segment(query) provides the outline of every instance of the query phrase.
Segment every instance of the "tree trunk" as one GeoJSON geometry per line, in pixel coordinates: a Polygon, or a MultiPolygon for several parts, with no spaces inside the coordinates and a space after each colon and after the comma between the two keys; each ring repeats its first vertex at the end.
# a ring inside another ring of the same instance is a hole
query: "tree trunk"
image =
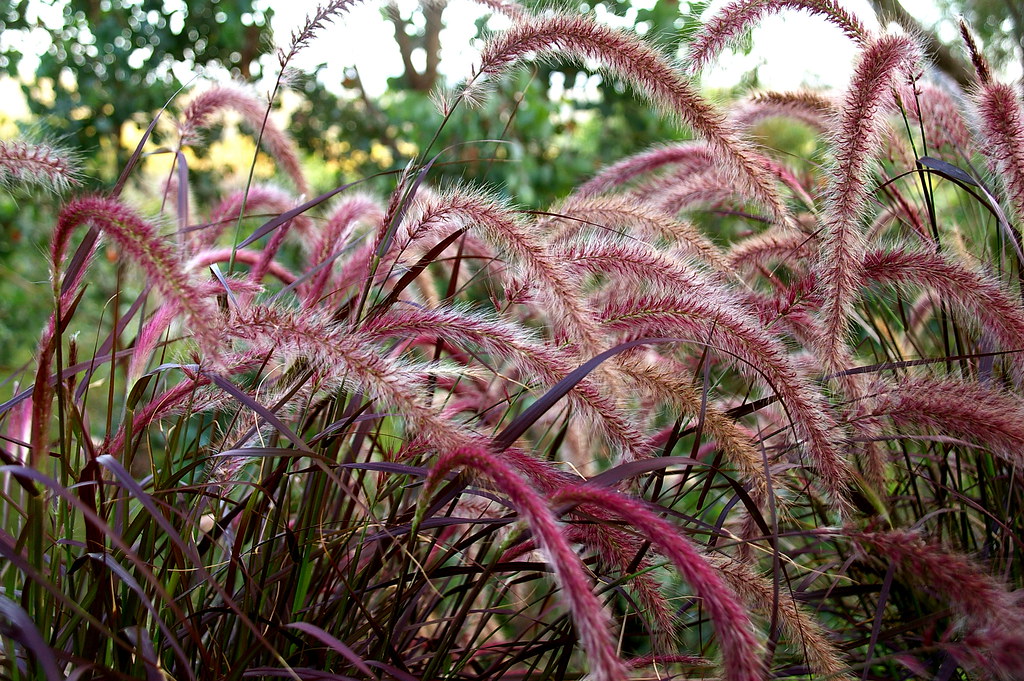
{"type": "Polygon", "coordinates": [[[973,69],[947,45],[941,42],[935,32],[926,28],[903,7],[899,0],[871,0],[872,5],[882,22],[894,21],[907,31],[922,37],[927,55],[932,58],[936,67],[952,78],[964,88],[971,87],[975,81],[973,69]]]}

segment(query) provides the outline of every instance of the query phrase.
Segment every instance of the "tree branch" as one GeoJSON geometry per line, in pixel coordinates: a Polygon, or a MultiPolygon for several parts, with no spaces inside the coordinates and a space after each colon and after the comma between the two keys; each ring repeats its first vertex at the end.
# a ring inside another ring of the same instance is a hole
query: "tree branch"
{"type": "Polygon", "coordinates": [[[894,21],[907,31],[922,37],[926,52],[933,60],[936,67],[952,78],[964,88],[971,87],[975,83],[974,73],[967,63],[961,58],[947,45],[940,41],[936,33],[925,27],[903,7],[899,0],[869,0],[882,21],[894,21]]]}
{"type": "Polygon", "coordinates": [[[408,23],[401,15],[399,8],[395,2],[389,2],[386,7],[386,13],[388,18],[395,27],[395,39],[400,51],[404,72],[404,79],[411,89],[418,89],[420,75],[412,63],[412,52],[415,47],[412,37],[408,33],[408,23]]]}

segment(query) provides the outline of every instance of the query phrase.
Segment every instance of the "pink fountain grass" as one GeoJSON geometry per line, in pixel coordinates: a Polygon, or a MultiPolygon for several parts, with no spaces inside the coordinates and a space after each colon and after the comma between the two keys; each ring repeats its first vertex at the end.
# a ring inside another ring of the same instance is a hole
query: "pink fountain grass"
{"type": "Polygon", "coordinates": [[[424,201],[415,228],[409,229],[419,234],[437,234],[440,238],[462,228],[473,229],[500,251],[514,270],[512,274],[519,277],[537,292],[538,300],[550,316],[573,342],[577,343],[584,354],[594,355],[603,350],[598,344],[600,334],[593,318],[593,313],[567,282],[564,266],[546,251],[543,239],[532,226],[508,209],[486,195],[454,190],[424,201]]]}
{"type": "Polygon", "coordinates": [[[765,670],[758,653],[760,647],[753,633],[753,628],[745,609],[740,603],[732,590],[698,550],[672,525],[650,510],[640,501],[616,492],[595,486],[578,485],[561,491],[555,496],[555,503],[587,503],[601,507],[604,511],[622,517],[630,526],[644,535],[662,555],[670,558],[682,576],[702,599],[703,606],[710,615],[719,638],[719,647],[723,658],[724,678],[730,681],[759,681],[765,679],[765,670]]]}
{"type": "MultiPolygon", "coordinates": [[[[1001,283],[989,275],[951,255],[918,249],[895,247],[889,250],[880,250],[868,252],[863,261],[863,270],[865,281],[920,287],[931,290],[945,302],[954,305],[961,319],[972,326],[978,324],[1006,351],[1018,351],[1024,348],[1024,307],[1001,283]]],[[[1024,358],[1012,354],[1007,360],[1014,366],[1016,376],[1024,375],[1024,358]]]]}
{"type": "Polygon", "coordinates": [[[528,10],[521,4],[512,0],[474,0],[475,3],[496,13],[517,21],[527,18],[530,14],[528,10]]]}
{"type": "Polygon", "coordinates": [[[774,490],[766,478],[762,457],[750,436],[731,419],[714,403],[702,396],[680,368],[666,358],[660,356],[655,359],[647,360],[633,359],[622,362],[618,368],[643,395],[652,397],[655,401],[673,405],[681,414],[703,419],[702,428],[704,433],[712,439],[728,461],[737,467],[744,480],[751,484],[751,495],[756,504],[764,505],[774,490]]]}
{"type": "MultiPolygon", "coordinates": [[[[234,192],[216,206],[211,213],[208,224],[195,231],[192,238],[193,250],[212,247],[225,230],[235,225],[243,211],[249,216],[260,215],[274,217],[294,207],[295,203],[292,196],[277,187],[256,185],[245,191],[234,192]]],[[[304,215],[299,215],[292,221],[301,234],[307,234],[310,230],[311,220],[304,215]]]]}
{"type": "Polygon", "coordinates": [[[153,351],[168,328],[177,316],[177,311],[171,306],[161,306],[153,316],[145,324],[136,339],[128,371],[128,379],[132,384],[139,379],[144,372],[153,351]]]}
{"type": "Polygon", "coordinates": [[[960,628],[963,632],[963,640],[951,652],[985,676],[1009,681],[1018,677],[1024,666],[1024,610],[1016,594],[1010,592],[1005,585],[982,570],[978,563],[964,555],[951,552],[922,538],[919,534],[903,530],[887,532],[853,532],[851,536],[863,549],[867,555],[878,554],[894,564],[902,578],[920,587],[951,606],[963,619],[960,628]]]}
{"type": "Polygon", "coordinates": [[[993,80],[991,67],[987,59],[981,51],[967,22],[961,19],[958,24],[959,31],[976,72],[978,81],[981,85],[990,84],[993,80]]]}
{"type": "MultiPolygon", "coordinates": [[[[387,313],[364,324],[359,331],[374,339],[415,335],[435,336],[459,345],[469,343],[480,347],[491,355],[511,362],[518,371],[553,385],[574,370],[576,362],[571,354],[540,341],[535,334],[519,325],[462,310],[446,308],[438,309],[411,308],[387,313]]],[[[601,428],[612,443],[629,458],[644,458],[649,455],[649,443],[617,402],[602,392],[592,379],[585,377],[566,396],[596,425],[601,428]]]]}
{"type": "MultiPolygon", "coordinates": [[[[609,617],[596,596],[579,558],[573,551],[554,516],[541,495],[530,486],[524,478],[499,457],[481,449],[461,448],[443,454],[431,469],[425,484],[422,499],[427,500],[447,474],[458,468],[469,468],[474,475],[490,481],[503,493],[507,495],[512,505],[522,516],[551,561],[564,598],[572,614],[578,635],[589,662],[591,677],[597,681],[619,681],[627,677],[623,662],[617,655],[609,617]]],[[[418,508],[421,513],[424,508],[422,502],[418,508]]]]}
{"type": "Polygon", "coordinates": [[[1019,141],[1024,137],[1024,115],[1018,90],[1011,85],[997,82],[992,77],[990,67],[975,43],[966,23],[961,19],[960,30],[977,71],[978,87],[974,97],[978,114],[981,145],[994,175],[1005,189],[1008,201],[1019,218],[1024,218],[1024,152],[1019,141]]]}
{"type": "MultiPolygon", "coordinates": [[[[754,196],[744,193],[744,188],[732,182],[730,173],[717,166],[713,165],[700,172],[694,172],[687,169],[678,170],[638,186],[632,193],[639,200],[645,199],[661,210],[673,215],[705,206],[734,205],[757,200],[754,196]]],[[[814,200],[806,191],[798,179],[783,165],[767,157],[759,156],[759,163],[771,174],[784,184],[807,206],[814,206],[814,200]]]]}
{"type": "Polygon", "coordinates": [[[818,132],[826,132],[836,111],[836,102],[828,96],[811,91],[802,90],[793,92],[763,92],[752,95],[749,100],[739,105],[732,113],[732,121],[742,128],[752,127],[763,120],[776,117],[783,117],[803,123],[818,132]]]}
{"type": "MultiPolygon", "coordinates": [[[[846,399],[840,410],[844,417],[844,421],[852,426],[859,442],[851,448],[851,458],[856,458],[868,481],[877,490],[885,489],[887,464],[885,455],[876,440],[884,431],[878,419],[871,414],[871,380],[863,374],[842,372],[833,377],[839,391],[846,399]]],[[[748,302],[756,311],[764,324],[773,328],[785,328],[795,337],[802,347],[821,347],[824,330],[821,320],[813,313],[821,304],[820,295],[815,291],[816,281],[813,274],[802,278],[774,296],[762,297],[752,293],[747,298],[748,302]]],[[[855,356],[850,350],[843,350],[840,363],[851,367],[855,362],[855,356]]],[[[817,364],[813,370],[824,372],[824,368],[817,364]]]]}
{"type": "MultiPolygon", "coordinates": [[[[187,366],[184,371],[186,378],[175,385],[157,394],[135,413],[132,420],[133,431],[136,435],[155,423],[184,412],[196,413],[224,406],[223,393],[208,388],[212,382],[208,375],[194,372],[187,366]]],[[[264,364],[265,358],[252,353],[229,353],[223,359],[226,368],[222,373],[230,376],[250,372],[264,364]]],[[[126,445],[130,444],[127,439],[128,433],[123,424],[111,438],[104,444],[103,451],[117,457],[124,456],[126,445]]]]}
{"type": "Polygon", "coordinates": [[[695,73],[704,69],[724,50],[732,45],[765,17],[789,9],[804,10],[822,17],[841,29],[845,35],[859,45],[864,44],[871,36],[860,21],[835,0],[738,0],[722,9],[703,25],[699,32],[689,45],[687,57],[689,70],[695,73]]]}
{"type": "Polygon", "coordinates": [[[747,141],[743,140],[730,125],[723,114],[699,95],[694,85],[657,51],[635,36],[598,24],[589,17],[551,14],[543,17],[517,23],[488,44],[481,55],[480,64],[462,94],[471,99],[479,95],[484,84],[503,75],[532,53],[546,58],[559,54],[581,61],[592,59],[611,75],[624,80],[665,114],[678,118],[708,143],[717,161],[734,174],[733,181],[770,211],[775,221],[784,222],[789,219],[789,212],[772,179],[747,141]]]}
{"type": "Polygon", "coordinates": [[[728,171],[717,167],[712,167],[698,173],[691,173],[684,171],[657,178],[650,182],[639,186],[634,190],[633,195],[638,200],[642,197],[649,201],[659,210],[673,215],[717,208],[739,208],[747,198],[739,192],[740,188],[730,181],[728,171]]]}
{"type": "Polygon", "coordinates": [[[973,136],[962,112],[963,103],[957,100],[964,98],[949,89],[930,83],[915,83],[915,87],[903,86],[899,91],[902,107],[911,122],[922,127],[925,141],[930,152],[946,148],[951,149],[968,159],[976,148],[973,136]]]}
{"type": "Polygon", "coordinates": [[[263,249],[259,250],[260,258],[251,266],[249,278],[255,285],[262,281],[266,274],[278,266],[275,258],[296,220],[288,220],[274,230],[263,249]]]}
{"type": "Polygon", "coordinates": [[[565,244],[551,250],[580,278],[592,273],[607,275],[619,284],[628,284],[632,290],[652,290],[668,293],[681,290],[698,291],[716,299],[727,298],[732,295],[723,287],[711,283],[707,276],[689,262],[676,258],[660,249],[638,241],[614,241],[598,238],[565,244]]]}
{"type": "MultiPolygon", "coordinates": [[[[198,271],[214,264],[234,262],[250,266],[254,266],[264,258],[263,253],[247,249],[215,248],[197,253],[186,263],[186,269],[190,271],[198,271]]],[[[271,261],[267,268],[267,273],[273,276],[286,285],[296,282],[297,276],[283,265],[276,261],[271,261]]]]}
{"type": "MultiPolygon", "coordinates": [[[[154,351],[179,314],[179,312],[174,306],[162,305],[156,311],[144,324],[134,342],[127,376],[130,384],[139,379],[145,371],[154,351]]],[[[200,287],[200,294],[212,299],[226,294],[254,296],[263,290],[250,282],[236,278],[226,278],[223,282],[218,280],[209,281],[200,287]]],[[[230,249],[225,249],[222,254],[225,261],[230,257],[230,249]]]]}
{"type": "Polygon", "coordinates": [[[312,14],[308,14],[302,26],[292,31],[288,47],[279,50],[278,57],[282,68],[286,67],[297,54],[308,47],[318,33],[340,16],[348,12],[355,5],[361,0],[331,0],[318,5],[312,14]]]}
{"type": "Polygon", "coordinates": [[[825,293],[822,315],[826,326],[822,354],[826,367],[835,370],[845,369],[839,363],[848,334],[848,321],[856,302],[865,248],[865,240],[860,224],[869,200],[875,158],[885,138],[887,105],[892,99],[891,90],[901,76],[920,61],[919,48],[912,38],[904,35],[884,35],[867,42],[859,58],[854,76],[836,120],[832,146],[834,161],[827,193],[824,218],[825,232],[819,264],[819,279],[825,293]]]}
{"type": "Polygon", "coordinates": [[[678,219],[643,202],[634,200],[627,196],[600,196],[591,198],[572,195],[555,206],[549,211],[565,218],[553,218],[560,226],[553,241],[564,241],[586,231],[588,226],[599,232],[634,234],[639,238],[651,239],[660,238],[679,244],[717,270],[727,274],[730,269],[720,249],[691,222],[678,219]]]}
{"type": "Polygon", "coordinates": [[[1005,187],[1010,203],[1017,215],[1024,215],[1024,153],[1017,142],[1024,134],[1024,116],[1016,90],[1008,84],[997,83],[983,86],[977,97],[981,123],[981,130],[986,152],[995,169],[995,174],[1005,187]]]}
{"type": "Polygon", "coordinates": [[[777,394],[786,410],[791,416],[801,438],[805,439],[812,460],[834,508],[842,513],[848,509],[847,495],[848,465],[835,444],[841,433],[827,408],[825,399],[788,355],[780,341],[757,324],[745,310],[699,294],[622,296],[601,312],[607,329],[632,336],[669,337],[687,337],[710,342],[710,352],[738,358],[737,369],[746,376],[777,394]]]}
{"type": "Polygon", "coordinates": [[[807,267],[808,262],[816,252],[817,240],[814,236],[791,228],[773,227],[765,231],[734,243],[726,255],[728,262],[734,270],[743,271],[756,269],[771,270],[777,262],[799,271],[807,267]]]}
{"type": "Polygon", "coordinates": [[[836,681],[852,681],[853,677],[840,649],[830,640],[827,632],[808,610],[799,604],[792,593],[782,593],[776,598],[772,577],[757,573],[751,565],[719,554],[712,554],[705,557],[721,574],[725,581],[745,603],[750,608],[771,619],[773,605],[777,606],[774,612],[793,645],[802,651],[814,675],[836,681]]]}
{"type": "Polygon", "coordinates": [[[631,669],[639,669],[654,666],[682,665],[694,667],[704,667],[711,666],[711,662],[705,658],[687,655],[659,655],[651,654],[633,658],[626,661],[627,666],[631,669]]]}
{"type": "Polygon", "coordinates": [[[1024,438],[1024,404],[1017,395],[987,384],[950,377],[920,376],[901,380],[876,397],[872,410],[875,416],[891,418],[898,427],[919,430],[933,430],[982,444],[1019,470],[1024,464],[1020,443],[1024,438]]]}
{"type": "Polygon", "coordinates": [[[626,158],[603,169],[590,180],[576,189],[573,196],[585,198],[607,193],[616,189],[642,175],[656,171],[668,166],[677,167],[681,170],[695,170],[707,168],[716,161],[712,150],[706,143],[689,141],[670,145],[658,146],[644,152],[626,158]]]}
{"type": "MultiPolygon", "coordinates": [[[[309,246],[308,263],[312,268],[325,263],[348,244],[349,239],[360,222],[367,222],[376,225],[383,219],[383,214],[376,200],[367,196],[358,195],[348,198],[335,209],[309,246]]],[[[313,276],[304,294],[307,304],[313,304],[323,293],[324,287],[331,277],[333,270],[333,266],[327,266],[313,276]]]]}
{"type": "Polygon", "coordinates": [[[310,190],[301,165],[297,150],[292,139],[269,118],[269,104],[239,87],[222,85],[211,88],[195,97],[184,111],[179,127],[182,144],[194,144],[198,139],[199,131],[208,126],[216,113],[226,110],[237,112],[266,147],[276,163],[289,175],[300,195],[308,195],[310,190]]]}
{"type": "Polygon", "coordinates": [[[41,187],[54,191],[63,191],[79,183],[79,171],[77,162],[73,154],[57,146],[47,143],[33,143],[23,140],[0,140],[0,187],[13,188],[20,185],[41,187]]]}
{"type": "Polygon", "coordinates": [[[426,374],[378,354],[368,334],[352,333],[326,315],[265,306],[255,306],[237,311],[232,322],[232,335],[248,343],[253,353],[272,353],[279,358],[310,360],[323,373],[322,382],[324,386],[354,386],[386,407],[395,409],[405,420],[410,431],[420,433],[433,449],[461,446],[471,439],[471,434],[458,425],[444,420],[424,401],[422,393],[426,374]]]}
{"type": "MultiPolygon", "coordinates": [[[[101,675],[219,677],[243,668],[258,676],[359,676],[625,679],[662,672],[742,681],[794,677],[848,681],[864,673],[1016,679],[1024,665],[1021,517],[1024,426],[1024,313],[1016,262],[1003,246],[1021,203],[1022,104],[1016,90],[998,84],[970,34],[964,35],[980,78],[971,97],[917,82],[920,49],[907,35],[871,35],[833,0],[739,0],[708,22],[694,63],[706,62],[762,16],[787,9],[811,10],[844,27],[862,49],[849,91],[840,99],[809,92],[765,93],[726,108],[710,105],[680,66],[632,34],[556,11],[530,12],[501,0],[479,1],[512,17],[511,28],[495,34],[463,94],[469,99],[527,59],[568,59],[616,79],[692,129],[696,141],[672,141],[609,165],[545,210],[522,210],[498,193],[434,184],[457,166],[413,160],[381,203],[348,185],[323,192],[286,225],[280,218],[305,200],[291,187],[230,187],[211,211],[187,171],[168,179],[181,201],[160,219],[179,221],[174,235],[115,198],[80,197],[59,212],[50,246],[52,314],[39,343],[33,386],[0,403],[0,539],[5,591],[0,610],[24,676],[60,676],[41,661],[81,662],[101,675]],[[944,160],[968,172],[985,162],[1003,183],[992,197],[944,160]],[[260,222],[275,229],[239,249],[236,242],[260,222]],[[118,291],[86,280],[115,269],[118,291]],[[122,262],[89,264],[100,247],[122,262]],[[934,541],[898,527],[927,528],[934,541]],[[120,549],[144,546],[147,560],[120,549]]],[[[304,183],[285,133],[266,123],[269,102],[234,88],[215,88],[187,106],[179,131],[188,143],[223,110],[238,110],[285,175],[304,183]]],[[[279,54],[282,73],[315,34],[357,0],[319,6],[279,54]]],[[[48,163],[46,153],[0,143],[0,177],[5,163],[48,163]]],[[[439,150],[459,120],[450,117],[437,137],[439,150]]],[[[128,169],[111,196],[139,178],[128,169]]]]}
{"type": "Polygon", "coordinates": [[[73,231],[84,225],[96,226],[121,249],[125,256],[145,273],[147,281],[163,295],[165,302],[183,315],[185,322],[207,359],[215,365],[219,364],[219,356],[224,345],[224,339],[219,320],[221,316],[214,302],[202,294],[199,285],[190,275],[168,242],[157,235],[156,228],[118,200],[99,197],[87,197],[73,200],[61,211],[53,237],[51,254],[55,275],[63,264],[67,245],[73,231]]]}
{"type": "MultiPolygon", "coordinates": [[[[666,601],[662,586],[651,571],[654,566],[654,557],[644,554],[647,546],[634,534],[609,523],[593,523],[595,517],[611,520],[612,516],[593,504],[581,504],[568,513],[572,518],[579,521],[566,526],[563,532],[569,542],[580,544],[594,553],[601,565],[617,571],[623,575],[631,575],[628,585],[637,596],[644,610],[643,614],[656,629],[653,633],[653,645],[656,650],[669,651],[677,647],[675,632],[678,626],[677,619],[666,601]]],[[[531,538],[516,544],[504,552],[501,557],[502,561],[516,560],[538,549],[535,540],[531,538]]],[[[557,488],[553,493],[557,494],[559,490],[571,488],[579,483],[579,479],[566,481],[565,486],[557,488]]]]}

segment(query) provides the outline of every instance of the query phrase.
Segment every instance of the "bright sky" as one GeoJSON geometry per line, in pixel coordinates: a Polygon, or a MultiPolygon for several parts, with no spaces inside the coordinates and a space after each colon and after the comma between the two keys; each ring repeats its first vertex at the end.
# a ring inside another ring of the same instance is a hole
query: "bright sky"
{"type": "MultiPolygon", "coordinates": [[[[773,89],[793,89],[801,85],[843,87],[848,79],[854,54],[853,45],[838,30],[822,20],[796,10],[764,20],[753,36],[754,51],[748,56],[724,55],[716,68],[704,74],[704,82],[713,87],[725,87],[735,84],[743,74],[760,64],[759,75],[764,86],[773,89]]],[[[386,78],[402,72],[401,60],[393,39],[393,28],[381,16],[379,3],[360,4],[323,32],[302,57],[300,65],[310,68],[322,63],[329,64],[323,73],[325,83],[341,82],[344,66],[355,65],[371,95],[379,94],[386,86],[386,78]]],[[[472,0],[451,0],[445,14],[446,27],[442,35],[442,69],[450,80],[457,81],[468,75],[477,53],[471,40],[475,32],[474,21],[486,11],[472,0]]],[[[274,11],[273,29],[283,42],[316,6],[315,0],[268,0],[274,11]]],[[[941,17],[931,0],[904,0],[904,7],[927,24],[936,21],[941,17]]],[[[868,0],[842,0],[845,6],[871,26],[876,25],[868,0]]],[[[408,8],[416,0],[400,0],[400,7],[408,8]]],[[[637,0],[636,6],[652,5],[654,0],[637,0]]],[[[712,13],[728,1],[720,0],[711,9],[712,13]]],[[[502,19],[492,19],[492,27],[500,28],[502,19]]]]}

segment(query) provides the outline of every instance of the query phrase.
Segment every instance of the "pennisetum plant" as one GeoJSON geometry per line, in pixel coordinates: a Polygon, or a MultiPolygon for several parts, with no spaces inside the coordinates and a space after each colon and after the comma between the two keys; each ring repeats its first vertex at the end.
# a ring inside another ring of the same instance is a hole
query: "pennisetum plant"
{"type": "MultiPolygon", "coordinates": [[[[238,86],[211,86],[181,105],[168,144],[178,167],[152,191],[154,207],[168,190],[180,197],[160,212],[120,196],[139,154],[110,193],[67,198],[55,219],[50,252],[52,317],[44,321],[35,365],[4,385],[17,386],[0,408],[0,667],[5,678],[594,679],[660,678],[791,679],[1016,678],[1024,661],[1022,458],[1024,316],[1019,231],[1024,181],[1022,104],[1017,89],[999,81],[964,26],[963,35],[979,79],[968,94],[934,82],[913,36],[875,31],[832,1],[739,0],[710,17],[679,64],[639,37],[583,16],[486,1],[512,23],[486,45],[467,81],[443,102],[448,114],[530,59],[570,59],[619,80],[688,133],[599,170],[546,210],[523,210],[512,198],[466,185],[434,187],[430,158],[405,159],[388,196],[312,186],[286,129],[273,124],[269,102],[238,86]],[[845,95],[767,91],[720,109],[701,95],[696,73],[765,15],[796,8],[840,26],[861,51],[845,95]],[[184,153],[222,109],[237,112],[283,174],[282,183],[219,187],[221,200],[191,206],[184,153]],[[825,165],[764,143],[768,119],[797,128],[827,156],[825,165]],[[120,260],[113,291],[91,267],[101,243],[120,260]],[[100,322],[88,311],[90,286],[112,299],[100,322]]],[[[0,180],[65,186],[75,179],[65,158],[49,147],[2,142],[0,180]]],[[[325,23],[341,18],[351,1],[320,6],[279,55],[282,71],[325,23]]]]}

